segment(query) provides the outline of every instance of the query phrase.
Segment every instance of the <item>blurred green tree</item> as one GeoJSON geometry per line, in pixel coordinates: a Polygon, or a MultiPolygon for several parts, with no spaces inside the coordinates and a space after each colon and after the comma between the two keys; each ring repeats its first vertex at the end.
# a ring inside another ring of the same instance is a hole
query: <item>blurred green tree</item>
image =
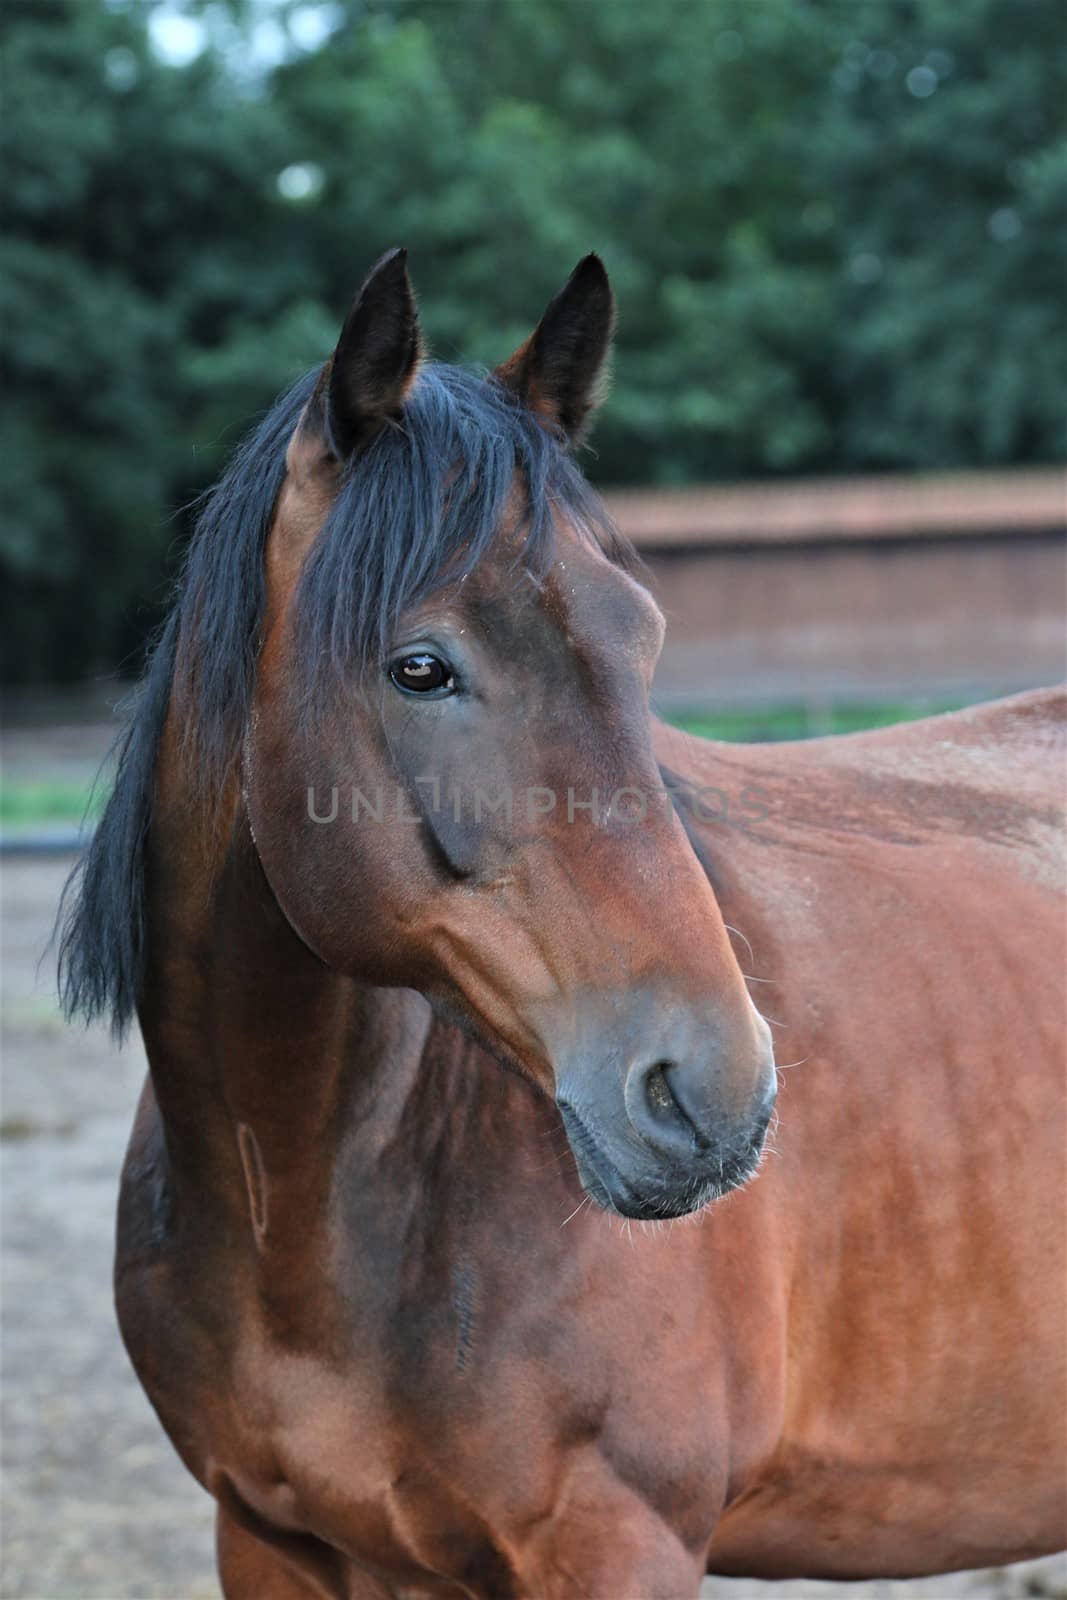
{"type": "Polygon", "coordinates": [[[72,677],[128,660],[152,620],[185,528],[178,509],[212,477],[240,429],[292,375],[326,354],[357,278],[383,248],[406,242],[432,345],[439,357],[492,365],[519,342],[579,254],[598,248],[614,276],[621,310],[615,389],[585,464],[599,481],[681,482],[743,475],[1026,462],[1062,457],[1062,263],[1067,253],[1067,73],[1058,0],[664,0],[658,7],[594,0],[242,0],[8,0],[5,22],[7,236],[0,246],[8,408],[4,446],[12,508],[1,539],[6,677],[72,677]],[[159,24],[178,17],[197,37],[180,65],[159,24]]]}
{"type": "Polygon", "coordinates": [[[844,465],[923,468],[1062,459],[1065,447],[1061,373],[1065,350],[1063,273],[1067,255],[1067,53],[1063,50],[1065,10],[1053,0],[866,0],[854,13],[853,37],[842,41],[834,118],[818,119],[807,146],[839,234],[838,329],[832,354],[839,418],[836,454],[844,465]]]}
{"type": "MultiPolygon", "coordinates": [[[[3,670],[7,681],[75,676],[135,660],[162,601],[172,547],[182,532],[174,514],[217,468],[224,451],[207,357],[237,342],[247,319],[264,323],[292,301],[274,180],[286,148],[267,104],[235,94],[218,60],[208,53],[181,70],[154,55],[147,32],[148,8],[72,0],[7,0],[3,21],[5,230],[0,243],[0,316],[4,332],[3,454],[8,504],[0,528],[3,587],[3,670]]],[[[241,397],[261,407],[284,376],[284,353],[266,348],[241,397]]]]}

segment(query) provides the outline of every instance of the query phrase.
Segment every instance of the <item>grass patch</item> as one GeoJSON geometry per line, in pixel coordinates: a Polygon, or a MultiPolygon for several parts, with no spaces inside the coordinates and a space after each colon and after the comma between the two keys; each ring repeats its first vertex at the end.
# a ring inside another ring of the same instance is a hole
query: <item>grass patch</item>
{"type": "Polygon", "coordinates": [[[70,781],[5,780],[0,787],[0,822],[4,827],[17,828],[43,824],[80,824],[84,818],[90,821],[96,820],[103,811],[108,795],[107,786],[99,785],[94,795],[92,785],[70,781]]]}
{"type": "Polygon", "coordinates": [[[665,714],[665,720],[684,731],[701,737],[732,742],[758,742],[809,738],[823,735],[855,732],[909,721],[958,708],[954,705],[903,703],[873,705],[783,706],[760,709],[706,712],[695,710],[665,714]]]}

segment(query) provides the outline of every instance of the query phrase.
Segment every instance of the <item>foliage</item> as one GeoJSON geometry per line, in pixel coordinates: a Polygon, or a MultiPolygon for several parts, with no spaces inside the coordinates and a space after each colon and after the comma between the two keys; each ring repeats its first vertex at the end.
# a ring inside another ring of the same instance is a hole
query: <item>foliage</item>
{"type": "Polygon", "coordinates": [[[1067,77],[1058,0],[665,0],[657,7],[600,0],[115,0],[6,0],[4,30],[6,223],[0,254],[6,400],[3,448],[10,505],[0,533],[6,678],[70,678],[132,662],[163,601],[187,525],[181,509],[216,473],[239,432],[298,372],[326,354],[356,281],[383,248],[407,243],[432,345],[440,357],[492,365],[520,341],[575,259],[595,247],[609,264],[621,304],[615,387],[586,466],[599,481],[685,482],[743,475],[1026,462],[1061,457],[1059,265],[1067,252],[1067,77]],[[178,15],[202,47],[179,65],[159,24],[178,15]]]}

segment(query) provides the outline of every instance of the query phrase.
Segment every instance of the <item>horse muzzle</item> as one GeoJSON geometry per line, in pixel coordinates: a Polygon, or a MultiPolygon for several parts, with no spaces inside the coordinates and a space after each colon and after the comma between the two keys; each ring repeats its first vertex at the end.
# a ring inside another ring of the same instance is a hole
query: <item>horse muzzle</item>
{"type": "Polygon", "coordinates": [[[745,1183],[758,1169],[776,1098],[777,1081],[768,1029],[757,1017],[751,1040],[725,1057],[715,1048],[633,1053],[622,1068],[595,1070],[586,1061],[556,1066],[557,1100],[582,1184],[595,1203],[625,1216],[647,1220],[666,1219],[688,1214],[745,1183]]]}

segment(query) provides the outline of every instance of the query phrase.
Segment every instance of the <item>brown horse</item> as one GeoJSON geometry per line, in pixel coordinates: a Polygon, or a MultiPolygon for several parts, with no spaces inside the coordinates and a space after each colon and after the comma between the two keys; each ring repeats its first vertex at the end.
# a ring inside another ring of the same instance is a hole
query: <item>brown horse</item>
{"type": "Polygon", "coordinates": [[[528,342],[489,379],[423,362],[403,253],[394,252],[367,279],[330,362],[278,403],[209,502],[64,934],[65,997],[72,1008],[138,1016],[151,1062],[122,1180],[116,1280],[120,1325],[136,1371],[183,1461],[218,1501],[219,1570],[229,1600],[443,1596],[673,1600],[696,1595],[704,1574],[906,1576],[1035,1556],[1064,1542],[1065,1153],[1059,803],[1064,781],[1061,702],[1042,694],[869,735],[752,750],[700,742],[656,723],[647,704],[663,619],[565,450],[591,414],[611,334],[613,298],[598,259],[583,260],[528,342]],[[785,1068],[773,1154],[755,1177],[775,1098],[772,1028],[785,1068]]]}

